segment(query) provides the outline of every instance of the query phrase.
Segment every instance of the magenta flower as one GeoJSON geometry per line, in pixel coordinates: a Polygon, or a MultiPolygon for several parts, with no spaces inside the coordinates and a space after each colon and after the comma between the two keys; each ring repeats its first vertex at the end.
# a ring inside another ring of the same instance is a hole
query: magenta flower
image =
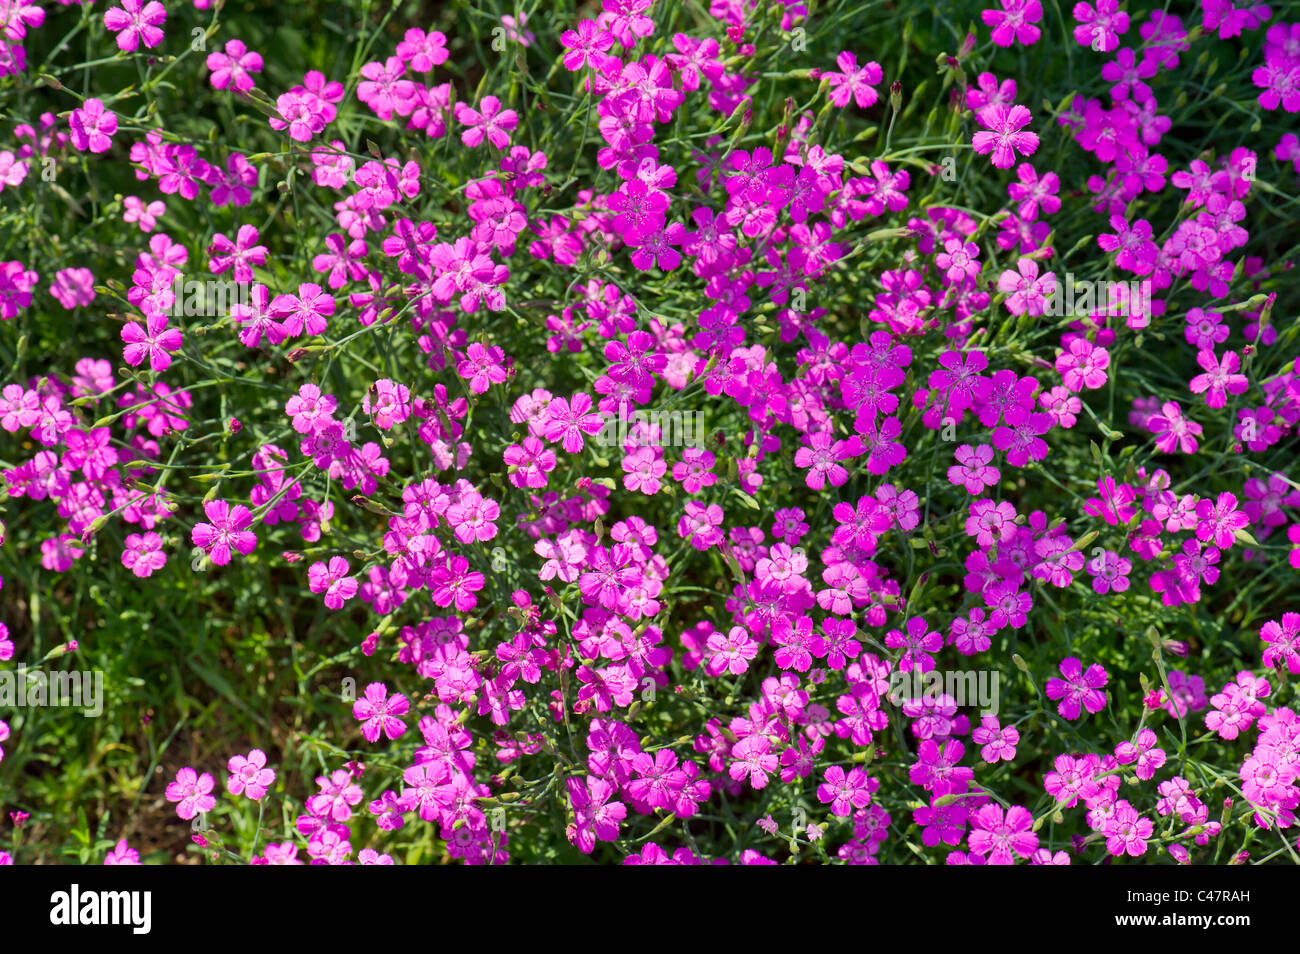
{"type": "Polygon", "coordinates": [[[93,273],[87,268],[67,268],[56,272],[54,283],[50,286],[50,293],[68,310],[91,304],[95,298],[93,273]]]}
{"type": "Polygon", "coordinates": [[[1247,376],[1237,373],[1240,366],[1240,359],[1235,351],[1226,351],[1220,360],[1212,350],[1205,349],[1198,352],[1196,361],[1205,373],[1195,376],[1189,383],[1189,389],[1196,394],[1205,393],[1206,404],[1213,409],[1225,406],[1227,394],[1242,394],[1249,386],[1247,376]]]}
{"type": "Polygon", "coordinates": [[[390,430],[409,418],[412,412],[409,388],[386,378],[375,382],[364,396],[362,404],[363,411],[370,416],[375,426],[381,430],[390,430]]]}
{"type": "Polygon", "coordinates": [[[160,28],[166,19],[166,12],[162,3],[152,0],[145,4],[143,0],[122,0],[121,7],[111,7],[104,15],[105,29],[118,34],[116,40],[118,48],[125,52],[134,52],[141,41],[147,49],[157,47],[164,39],[164,31],[160,28]]]}
{"type": "Polygon", "coordinates": [[[180,818],[187,820],[193,819],[197,815],[211,810],[216,805],[215,797],[210,794],[214,787],[215,781],[212,775],[206,772],[200,775],[191,767],[183,767],[178,771],[174,781],[169,783],[165,791],[165,797],[170,802],[177,803],[177,813],[180,818]]]}
{"type": "Polygon", "coordinates": [[[1167,757],[1165,752],[1156,746],[1157,736],[1151,729],[1142,729],[1137,735],[1134,742],[1124,741],[1116,745],[1114,754],[1117,761],[1122,765],[1128,765],[1136,762],[1135,774],[1142,780],[1150,780],[1158,769],[1165,763],[1167,757]]]}
{"type": "Polygon", "coordinates": [[[288,130],[290,138],[302,142],[310,141],[314,135],[321,133],[328,124],[326,105],[317,97],[301,92],[290,91],[280,95],[276,101],[277,116],[268,117],[268,124],[275,130],[288,130]]]}
{"type": "Polygon", "coordinates": [[[72,144],[79,150],[102,153],[108,150],[112,143],[112,137],[119,127],[116,115],[105,107],[98,98],[90,98],[85,100],[81,107],[73,111],[69,121],[72,144]]]}
{"type": "Polygon", "coordinates": [[[1119,0],[1097,0],[1095,8],[1087,2],[1079,2],[1075,4],[1072,11],[1073,17],[1078,23],[1073,32],[1076,40],[1079,44],[1090,47],[1093,51],[1104,53],[1114,50],[1119,45],[1119,35],[1127,31],[1129,27],[1129,14],[1119,10],[1119,0]]]}
{"type": "Polygon", "coordinates": [[[216,51],[209,53],[206,59],[206,65],[212,72],[210,79],[211,85],[218,90],[224,90],[232,86],[237,93],[248,93],[256,84],[251,74],[261,72],[263,67],[262,57],[257,52],[249,51],[244,43],[237,39],[231,39],[225,44],[224,52],[216,51]]]}
{"type": "Polygon", "coordinates": [[[964,487],[967,492],[974,495],[982,494],[986,488],[997,484],[1001,476],[998,468],[991,465],[994,455],[994,449],[988,445],[975,446],[964,444],[957,448],[954,455],[958,463],[948,468],[947,475],[949,482],[964,487]]]}
{"type": "Polygon", "coordinates": [[[455,120],[468,127],[460,136],[464,145],[473,148],[481,144],[486,137],[497,150],[504,150],[510,143],[509,132],[517,127],[519,115],[512,109],[503,109],[499,99],[495,96],[490,95],[483,98],[477,110],[462,102],[456,103],[455,120]]]}
{"type": "Polygon", "coordinates": [[[449,56],[449,52],[446,48],[446,36],[441,32],[433,29],[427,33],[419,28],[406,29],[403,40],[396,45],[396,54],[414,73],[426,73],[445,62],[449,56]]]}
{"type": "Polygon", "coordinates": [[[1197,505],[1196,512],[1198,519],[1196,530],[1197,539],[1203,541],[1213,541],[1218,548],[1225,549],[1233,545],[1236,540],[1236,530],[1242,530],[1250,524],[1250,519],[1245,512],[1237,509],[1237,499],[1234,494],[1227,492],[1219,493],[1217,500],[1201,499],[1197,505]]]}
{"type": "Polygon", "coordinates": [[[1053,677],[1047,680],[1044,692],[1049,699],[1058,700],[1058,712],[1064,718],[1072,720],[1079,718],[1083,707],[1092,714],[1100,711],[1107,704],[1107,695],[1100,688],[1108,683],[1108,676],[1102,665],[1094,663],[1084,671],[1080,660],[1075,657],[1068,657],[1061,662],[1059,669],[1064,679],[1053,677]]]}
{"type": "MultiPolygon", "coordinates": [[[[303,283],[298,286],[298,294],[278,294],[270,304],[270,315],[279,321],[286,335],[292,337],[305,333],[309,335],[321,335],[328,326],[328,316],[333,315],[336,309],[336,300],[315,283],[303,283]]],[[[252,276],[242,279],[238,277],[242,266],[242,259],[235,267],[236,280],[243,281],[250,280],[252,276]]]]}
{"type": "Polygon", "coordinates": [[[457,540],[462,543],[485,542],[495,537],[497,532],[495,521],[500,518],[500,509],[496,501],[482,497],[477,491],[468,491],[461,494],[455,503],[450,504],[446,511],[447,520],[452,525],[457,540]]]}
{"type": "Polygon", "coordinates": [[[167,315],[160,313],[147,315],[144,328],[137,321],[132,321],[123,326],[120,335],[125,344],[123,351],[124,360],[132,366],[139,366],[147,357],[152,372],[165,372],[173,362],[170,353],[179,349],[184,341],[181,331],[169,327],[167,315]]]}
{"type": "Polygon", "coordinates": [[[158,533],[150,531],[143,534],[129,534],[125,540],[125,546],[121,558],[122,564],[140,578],[147,578],[166,564],[166,556],[162,549],[163,541],[158,533]]]}
{"type": "Polygon", "coordinates": [[[620,824],[626,819],[627,809],[623,802],[612,799],[618,792],[618,785],[608,780],[589,776],[585,779],[569,778],[566,782],[570,804],[573,810],[574,821],[566,830],[566,838],[585,854],[593,853],[597,841],[614,841],[618,839],[620,824]]]}
{"type": "Polygon", "coordinates": [[[214,565],[223,566],[230,562],[233,550],[245,556],[252,552],[257,543],[255,534],[247,529],[252,523],[252,515],[248,508],[242,505],[236,505],[232,508],[226,501],[212,500],[204,503],[204,509],[209,521],[195,525],[191,535],[192,543],[204,550],[214,565]]]}
{"type": "Polygon", "coordinates": [[[409,701],[403,694],[395,693],[389,698],[386,686],[381,682],[375,682],[368,685],[362,698],[358,699],[353,706],[353,717],[363,721],[362,730],[363,737],[370,742],[377,741],[381,732],[391,741],[399,737],[408,729],[401,717],[409,711],[409,701]]]}
{"type": "Polygon", "coordinates": [[[968,839],[970,851],[987,858],[987,863],[995,865],[1012,865],[1016,857],[1027,858],[1037,849],[1039,842],[1038,836],[1032,831],[1033,817],[1027,809],[1016,804],[1005,810],[998,804],[986,804],[970,816],[971,830],[968,839]]]}
{"type": "Polygon", "coordinates": [[[505,382],[510,377],[504,363],[506,357],[503,349],[494,345],[485,345],[479,342],[472,342],[467,347],[464,359],[460,361],[457,367],[457,373],[470,382],[470,389],[473,394],[484,394],[491,385],[505,382]]]}
{"type": "Polygon", "coordinates": [[[226,788],[233,796],[243,794],[255,801],[262,799],[277,776],[274,770],[265,767],[267,756],[261,749],[252,749],[247,756],[237,755],[230,758],[228,762],[229,775],[226,781],[226,788]]]}
{"type": "Polygon", "coordinates": [[[980,122],[989,128],[974,134],[972,142],[975,153],[982,155],[992,153],[992,164],[999,169],[1009,168],[1015,163],[1015,154],[1032,155],[1038,147],[1039,139],[1036,134],[1022,129],[1033,118],[1028,108],[1019,104],[1008,107],[1004,105],[991,106],[979,114],[980,122]]]}
{"type": "Polygon", "coordinates": [[[140,229],[146,233],[150,232],[155,228],[157,221],[166,211],[166,206],[160,199],[146,204],[141,199],[135,196],[127,196],[124,200],[124,206],[123,221],[129,224],[134,223],[138,224],[140,229]]]}
{"type": "Polygon", "coordinates": [[[1040,28],[1034,25],[1042,19],[1042,9],[1039,0],[999,0],[1002,9],[986,9],[981,12],[981,17],[985,25],[991,27],[991,37],[995,45],[1008,48],[1014,41],[1025,45],[1032,45],[1040,38],[1041,32],[1040,28]]]}
{"type": "Polygon", "coordinates": [[[593,406],[591,396],[584,392],[578,392],[569,399],[558,397],[552,399],[547,407],[547,421],[544,432],[545,439],[551,442],[560,441],[563,448],[567,453],[576,454],[583,450],[585,443],[583,435],[593,436],[602,430],[604,423],[602,414],[590,410],[593,406]]]}
{"type": "Polygon", "coordinates": [[[1147,840],[1151,838],[1154,828],[1152,821],[1140,815],[1127,800],[1119,799],[1100,830],[1106,837],[1107,851],[1114,856],[1120,856],[1126,854],[1132,857],[1139,857],[1147,851],[1147,840]]]}
{"type": "Polygon", "coordinates": [[[107,854],[104,861],[104,865],[121,865],[132,866],[141,864],[137,850],[130,847],[125,839],[121,839],[107,854]]]}
{"type": "MultiPolygon", "coordinates": [[[[208,250],[210,258],[209,269],[215,276],[232,269],[235,282],[250,282],[254,279],[253,266],[265,265],[268,252],[266,246],[257,244],[259,237],[258,229],[254,226],[246,224],[240,227],[233,242],[224,233],[216,233],[208,250]]],[[[300,286],[315,287],[319,291],[318,286],[300,286]]]]}
{"type": "Polygon", "coordinates": [[[1156,447],[1163,453],[1172,453],[1176,447],[1184,454],[1194,454],[1198,448],[1196,436],[1201,434],[1203,429],[1201,425],[1182,416],[1181,407],[1173,401],[1163,403],[1160,413],[1147,419],[1146,426],[1150,431],[1161,436],[1156,440],[1156,447]]]}
{"type": "Polygon", "coordinates": [[[356,595],[358,588],[356,579],[347,575],[350,569],[348,561],[340,556],[335,556],[330,559],[328,564],[322,561],[315,562],[308,570],[309,588],[314,593],[324,593],[324,603],[327,608],[335,610],[341,609],[345,603],[356,595]]]}
{"type": "Polygon", "coordinates": [[[828,482],[835,487],[842,486],[847,480],[850,472],[840,463],[864,452],[860,438],[852,437],[848,440],[835,440],[831,431],[820,431],[808,438],[808,446],[802,446],[796,451],[794,459],[795,466],[809,471],[805,478],[806,485],[812,490],[821,490],[828,482]]]}
{"type": "Polygon", "coordinates": [[[750,660],[754,659],[757,654],[759,646],[744,627],[734,625],[727,634],[713,633],[706,642],[707,656],[705,671],[711,676],[716,677],[726,673],[733,675],[741,675],[748,670],[750,660]]]}
{"type": "Polygon", "coordinates": [[[766,787],[770,775],[775,774],[779,767],[779,755],[771,750],[772,744],[768,738],[762,735],[750,735],[741,740],[732,748],[731,755],[734,760],[729,767],[729,776],[736,781],[748,781],[752,788],[760,790],[766,787]]]}
{"type": "Polygon", "coordinates": [[[1014,505],[1006,501],[997,502],[987,499],[981,499],[970,503],[970,514],[965,523],[965,532],[970,536],[974,536],[978,545],[982,547],[990,546],[1000,541],[1009,540],[1015,535],[1016,527],[1014,521],[1017,516],[1014,505]]]}
{"type": "Polygon", "coordinates": [[[705,505],[691,500],[685,505],[684,512],[678,523],[678,532],[681,537],[688,540],[695,549],[704,551],[722,542],[724,538],[721,527],[724,516],[722,508],[716,504],[705,505]]]}
{"type": "Polygon", "coordinates": [[[872,60],[859,68],[855,53],[845,51],[838,55],[836,62],[840,72],[824,72],[820,75],[831,87],[830,101],[835,107],[845,108],[851,99],[861,108],[865,109],[874,105],[878,98],[878,92],[872,87],[883,80],[883,70],[878,63],[872,60]]]}
{"type": "Polygon", "coordinates": [[[885,643],[887,647],[906,650],[898,661],[898,670],[905,673],[916,667],[922,674],[934,670],[935,662],[932,654],[939,651],[943,645],[943,636],[937,631],[931,630],[923,617],[914,617],[906,623],[906,634],[896,629],[890,630],[886,637],[885,643]]]}
{"type": "Polygon", "coordinates": [[[848,817],[854,808],[865,808],[870,802],[872,795],[871,781],[861,767],[854,767],[846,773],[843,767],[834,764],[826,770],[823,783],[817,787],[817,799],[824,804],[830,804],[832,813],[839,817],[848,817]]]}
{"type": "Polygon", "coordinates": [[[1017,271],[1004,270],[999,277],[998,289],[1008,295],[1005,303],[1008,311],[1013,315],[1028,314],[1032,316],[1044,315],[1049,298],[1057,289],[1055,273],[1048,272],[1040,276],[1038,262],[1022,256],[1017,263],[1017,271]]]}
{"type": "Polygon", "coordinates": [[[560,41],[565,50],[562,63],[567,71],[575,72],[589,65],[598,69],[610,58],[607,52],[614,44],[614,36],[606,29],[601,27],[593,20],[585,19],[579,22],[577,30],[566,30],[561,34],[560,41]]]}
{"type": "Polygon", "coordinates": [[[1085,388],[1096,389],[1105,385],[1107,378],[1106,369],[1109,365],[1109,352],[1104,348],[1096,346],[1080,335],[1070,341],[1067,349],[1057,356],[1055,367],[1062,376],[1064,385],[1071,391],[1078,392],[1085,388]]]}
{"type": "Polygon", "coordinates": [[[1262,655],[1262,663],[1269,667],[1278,667],[1284,662],[1293,675],[1300,674],[1300,613],[1288,612],[1282,614],[1281,621],[1269,620],[1260,628],[1260,637],[1266,645],[1262,655]]]}

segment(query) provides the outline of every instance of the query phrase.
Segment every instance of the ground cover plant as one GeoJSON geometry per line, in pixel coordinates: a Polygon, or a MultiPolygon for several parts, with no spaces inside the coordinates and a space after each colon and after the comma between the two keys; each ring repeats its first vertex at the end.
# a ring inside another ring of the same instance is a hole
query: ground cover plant
{"type": "Polygon", "coordinates": [[[0,795],[0,864],[1288,864],[1300,861],[1300,566],[1299,3],[1006,0],[972,3],[722,0],[416,4],[0,0],[0,795]]]}

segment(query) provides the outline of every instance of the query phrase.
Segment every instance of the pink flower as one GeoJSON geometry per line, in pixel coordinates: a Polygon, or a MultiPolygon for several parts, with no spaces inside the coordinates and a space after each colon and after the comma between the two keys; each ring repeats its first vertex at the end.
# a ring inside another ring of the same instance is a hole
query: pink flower
{"type": "Polygon", "coordinates": [[[729,767],[729,776],[736,781],[747,780],[755,790],[761,790],[766,786],[770,775],[775,773],[779,766],[779,756],[771,750],[772,743],[767,737],[760,735],[750,735],[741,740],[732,748],[731,755],[734,760],[729,767]]]}
{"type": "Polygon", "coordinates": [[[723,541],[723,533],[721,527],[724,516],[722,508],[716,504],[705,505],[691,500],[685,505],[684,512],[678,523],[679,536],[690,541],[693,548],[702,551],[707,550],[723,541]]]}
{"type": "Polygon", "coordinates": [[[415,73],[424,73],[445,62],[449,56],[449,52],[446,48],[446,36],[438,30],[432,30],[427,33],[419,28],[412,28],[405,31],[403,40],[396,45],[397,56],[415,73]]]}
{"type": "Polygon", "coordinates": [[[1269,620],[1260,628],[1260,637],[1266,645],[1262,655],[1262,663],[1269,667],[1278,667],[1284,662],[1293,675],[1300,674],[1300,613],[1288,612],[1282,614],[1281,621],[1269,620]]]}
{"type": "Polygon", "coordinates": [[[1197,539],[1203,541],[1213,540],[1215,545],[1221,549],[1225,549],[1233,545],[1236,540],[1236,530],[1242,530],[1250,524],[1250,519],[1245,512],[1237,509],[1237,497],[1231,493],[1223,491],[1214,502],[1204,498],[1197,503],[1196,513],[1199,520],[1196,529],[1197,539]]]}
{"type": "Polygon", "coordinates": [[[726,673],[733,675],[741,675],[749,669],[749,661],[755,658],[759,647],[744,627],[734,625],[727,634],[713,633],[708,639],[706,645],[708,655],[704,670],[711,676],[716,677],[726,673]]]}
{"type": "Polygon", "coordinates": [[[184,341],[181,331],[169,327],[167,315],[160,313],[147,315],[144,328],[136,321],[128,322],[122,329],[120,335],[125,344],[123,351],[124,360],[132,366],[138,366],[148,357],[151,371],[162,372],[167,370],[173,362],[169,353],[178,350],[184,341]]]}
{"type": "Polygon", "coordinates": [[[1102,387],[1107,381],[1106,369],[1109,365],[1109,352],[1104,348],[1095,346],[1084,337],[1074,337],[1070,342],[1067,349],[1056,357],[1056,370],[1062,374],[1064,385],[1071,391],[1078,392],[1084,388],[1095,389],[1102,387]]]}
{"type": "Polygon", "coordinates": [[[859,68],[855,53],[846,51],[840,53],[836,61],[841,72],[824,72],[820,75],[831,85],[830,101],[835,107],[845,108],[851,99],[855,101],[858,107],[865,109],[875,105],[879,95],[872,85],[879,84],[883,79],[883,69],[874,60],[859,68]]]}
{"type": "Polygon", "coordinates": [[[1004,105],[991,106],[979,114],[979,119],[989,130],[975,133],[972,142],[975,153],[982,155],[992,153],[992,164],[999,169],[1011,168],[1015,161],[1015,154],[1032,155],[1038,147],[1039,139],[1037,134],[1021,130],[1032,118],[1028,108],[1019,104],[1008,107],[1004,105]]]}
{"type": "Polygon", "coordinates": [[[262,57],[254,51],[249,51],[244,43],[237,39],[231,39],[225,44],[224,52],[216,51],[209,53],[206,59],[206,65],[212,72],[210,79],[211,85],[218,90],[224,90],[232,86],[237,93],[248,93],[256,84],[251,74],[261,72],[263,67],[262,57]]]}
{"type": "Polygon", "coordinates": [[[965,533],[976,538],[977,544],[981,547],[986,547],[1005,540],[1009,540],[1015,535],[1016,527],[1014,521],[1017,515],[1014,505],[1006,501],[997,502],[987,499],[980,499],[970,504],[970,514],[965,523],[965,533]]]}
{"type": "Polygon", "coordinates": [[[994,449],[988,445],[975,446],[964,444],[958,447],[954,455],[958,463],[948,468],[947,475],[949,482],[965,488],[967,492],[976,495],[984,492],[985,488],[995,486],[1001,478],[999,469],[991,465],[994,455],[994,449]]]}
{"type": "Polygon", "coordinates": [[[1147,851],[1147,841],[1152,835],[1154,828],[1152,821],[1140,815],[1127,800],[1120,799],[1115,802],[1112,812],[1103,824],[1101,831],[1106,837],[1107,851],[1114,856],[1120,856],[1126,854],[1132,857],[1139,857],[1147,851]]]}
{"type": "Polygon", "coordinates": [[[266,768],[266,755],[261,749],[252,749],[247,756],[237,755],[230,758],[228,762],[229,775],[226,782],[227,791],[236,796],[243,794],[256,802],[264,797],[277,776],[273,769],[266,768]]]}
{"type": "Polygon", "coordinates": [[[341,609],[345,603],[356,595],[358,586],[356,579],[347,575],[350,569],[348,561],[340,556],[333,556],[327,565],[324,561],[315,562],[308,570],[309,588],[314,593],[324,593],[324,603],[327,608],[335,610],[341,609]]]}
{"type": "Polygon", "coordinates": [[[122,564],[140,578],[147,578],[166,564],[166,555],[162,552],[163,541],[158,533],[150,531],[144,534],[129,534],[125,540],[125,546],[121,558],[122,564]]]}
{"type": "Polygon", "coordinates": [[[1014,726],[1001,727],[996,716],[986,715],[982,717],[980,726],[972,730],[972,741],[981,747],[981,759],[991,764],[1004,760],[1009,762],[1015,757],[1016,747],[1020,737],[1014,726]]]}
{"type": "Polygon", "coordinates": [[[1156,442],[1157,449],[1164,453],[1173,453],[1175,446],[1184,454],[1194,454],[1198,448],[1196,436],[1202,433],[1203,427],[1194,421],[1183,417],[1180,406],[1175,401],[1162,404],[1161,414],[1150,416],[1145,425],[1151,432],[1161,435],[1156,442]]]}
{"type": "Polygon", "coordinates": [[[458,500],[447,508],[446,515],[449,522],[453,527],[456,539],[462,543],[485,542],[495,537],[497,533],[496,521],[500,515],[499,505],[493,500],[483,497],[475,491],[468,491],[460,495],[458,500]]]}
{"type": "Polygon", "coordinates": [[[164,37],[164,31],[160,28],[166,19],[165,7],[157,0],[150,0],[147,4],[142,0],[122,0],[121,7],[111,7],[104,15],[105,29],[118,34],[116,40],[118,48],[125,52],[134,52],[141,41],[147,49],[159,46],[164,37]]]}
{"type": "Polygon", "coordinates": [[[560,441],[564,451],[573,454],[580,453],[584,447],[584,434],[591,436],[601,432],[603,425],[603,416],[598,412],[592,412],[592,399],[586,392],[578,392],[570,399],[559,397],[553,398],[547,406],[547,421],[544,432],[545,439],[552,442],[560,441]]]}
{"type": "Polygon", "coordinates": [[[1166,753],[1156,746],[1157,736],[1151,729],[1142,729],[1137,735],[1135,742],[1122,741],[1115,748],[1115,758],[1122,766],[1137,762],[1136,773],[1141,780],[1150,780],[1166,760],[1166,753]]]}
{"type": "Polygon", "coordinates": [[[1197,353],[1197,362],[1205,373],[1195,376],[1189,383],[1189,389],[1196,394],[1206,393],[1206,404],[1213,409],[1225,406],[1227,393],[1240,394],[1247,390],[1249,382],[1246,376],[1239,373],[1240,359],[1235,351],[1226,351],[1221,359],[1216,356],[1212,350],[1204,349],[1197,353]]]}
{"type": "Polygon", "coordinates": [[[932,654],[939,651],[943,645],[943,637],[939,632],[929,629],[927,622],[921,617],[914,617],[906,623],[906,634],[896,629],[889,631],[884,644],[891,648],[902,648],[906,650],[898,661],[898,671],[907,672],[916,667],[922,674],[934,670],[935,662],[932,654]]]}
{"type": "Polygon", "coordinates": [[[502,105],[497,97],[488,95],[480,102],[478,111],[461,102],[456,103],[455,117],[458,122],[468,127],[461,135],[462,142],[467,146],[473,148],[481,144],[486,137],[497,150],[504,150],[510,143],[509,131],[515,129],[518,123],[518,114],[512,109],[502,109],[502,105]]]}
{"type": "Polygon", "coordinates": [[[826,770],[823,783],[817,787],[817,799],[824,804],[830,804],[832,813],[839,817],[848,817],[854,808],[865,808],[870,802],[874,786],[869,783],[875,781],[878,787],[878,781],[869,779],[865,771],[860,767],[854,767],[846,773],[843,767],[834,764],[826,770]]]}
{"type": "Polygon", "coordinates": [[[71,310],[75,307],[89,305],[95,298],[93,273],[88,268],[67,268],[56,272],[55,281],[51,286],[50,292],[66,309],[71,310]]]}
{"type": "Polygon", "coordinates": [[[1075,657],[1068,657],[1061,662],[1059,669],[1064,679],[1053,677],[1047,680],[1045,693],[1049,699],[1059,700],[1058,711],[1063,718],[1074,720],[1080,717],[1082,708],[1086,708],[1089,713],[1097,713],[1107,704],[1107,695],[1100,688],[1108,683],[1108,676],[1102,665],[1094,663],[1084,671],[1080,660],[1075,657]]]}
{"type": "Polygon", "coordinates": [[[987,804],[971,815],[970,820],[972,829],[968,837],[969,849],[978,855],[987,857],[987,863],[995,865],[1014,865],[1015,857],[1028,858],[1037,849],[1039,842],[1038,836],[1032,831],[1033,817],[1027,809],[1018,805],[1013,805],[1007,810],[996,804],[987,804]]]}
{"type": "Polygon", "coordinates": [[[1008,311],[1013,315],[1027,314],[1040,317],[1045,312],[1048,298],[1055,292],[1057,286],[1055,274],[1051,271],[1039,276],[1039,264],[1032,259],[1021,256],[1017,263],[1017,271],[1004,270],[999,277],[998,289],[1008,295],[1005,303],[1008,311]]]}
{"type": "Polygon", "coordinates": [[[862,454],[864,449],[860,438],[852,437],[848,440],[835,440],[831,431],[821,431],[808,438],[808,446],[801,447],[795,452],[794,462],[796,467],[810,469],[804,481],[810,489],[821,490],[828,482],[835,487],[841,486],[848,480],[849,472],[841,462],[862,454]]]}
{"type": "Polygon", "coordinates": [[[141,230],[147,233],[152,231],[157,223],[157,219],[165,213],[167,207],[160,199],[146,204],[137,196],[126,196],[124,202],[124,208],[123,221],[127,223],[138,223],[141,230]]]}
{"type": "Polygon", "coordinates": [[[180,818],[190,820],[200,813],[208,812],[215,806],[216,800],[210,793],[214,787],[215,781],[212,775],[205,772],[201,776],[191,767],[184,767],[178,771],[174,781],[169,783],[165,791],[165,797],[170,802],[177,803],[177,813],[180,818]]]}
{"type": "Polygon", "coordinates": [[[561,34],[560,41],[566,51],[563,57],[563,63],[566,70],[575,72],[589,65],[598,69],[609,57],[606,51],[612,47],[614,40],[613,35],[592,20],[586,19],[579,22],[577,30],[566,30],[561,34]]]}
{"type": "Polygon", "coordinates": [[[1114,50],[1119,45],[1119,35],[1127,31],[1129,27],[1129,14],[1119,10],[1119,0],[1097,0],[1095,9],[1087,2],[1077,2],[1072,9],[1073,18],[1080,24],[1073,31],[1076,40],[1079,44],[1090,47],[1093,51],[1104,53],[1114,50]]]}
{"type": "Polygon", "coordinates": [[[118,128],[118,121],[116,115],[107,109],[99,99],[89,97],[79,109],[74,110],[70,118],[71,142],[77,149],[94,153],[102,153],[108,150],[113,142],[111,138],[118,128]]]}
{"type": "Polygon", "coordinates": [[[479,342],[471,342],[467,348],[465,358],[457,365],[457,374],[470,382],[470,391],[475,394],[485,393],[491,385],[505,382],[510,376],[504,365],[505,353],[503,349],[494,345],[485,345],[479,342]]]}
{"type": "MultiPolygon", "coordinates": [[[[292,337],[305,333],[310,336],[322,334],[328,326],[327,316],[333,315],[336,309],[336,300],[315,283],[301,283],[298,287],[298,294],[278,294],[270,304],[270,315],[279,321],[286,335],[292,337]]],[[[249,280],[238,278],[240,265],[236,264],[236,280],[249,280]]]]}
{"type": "MultiPolygon", "coordinates": [[[[236,282],[251,282],[254,276],[253,267],[265,265],[268,252],[266,246],[258,244],[259,232],[255,226],[246,224],[239,227],[235,241],[231,241],[224,233],[216,233],[208,249],[210,260],[209,267],[212,274],[217,275],[233,268],[233,277],[236,282]]],[[[319,293],[319,286],[300,286],[300,292],[305,288],[315,288],[319,293]]],[[[332,298],[331,305],[327,313],[332,313],[332,298]]]]}
{"type": "Polygon", "coordinates": [[[214,565],[221,566],[229,564],[233,550],[245,556],[252,552],[257,543],[255,534],[247,529],[252,524],[252,515],[248,508],[242,505],[236,505],[232,508],[226,501],[212,500],[204,503],[204,509],[209,521],[197,524],[191,534],[192,543],[205,551],[214,565]]]}
{"type": "Polygon", "coordinates": [[[370,742],[377,741],[381,732],[390,740],[398,739],[408,728],[400,717],[409,711],[409,701],[403,694],[396,693],[389,697],[386,687],[382,682],[375,682],[368,685],[362,698],[353,704],[353,717],[363,721],[362,732],[365,739],[370,742]]]}
{"type": "Polygon", "coordinates": [[[999,0],[1002,9],[986,9],[981,12],[981,17],[985,25],[992,28],[991,37],[995,45],[1007,48],[1014,41],[1026,45],[1032,45],[1040,38],[1041,32],[1040,28],[1034,25],[1042,19],[1042,9],[1039,0],[999,0]]]}
{"type": "Polygon", "coordinates": [[[125,839],[121,839],[107,854],[104,861],[104,865],[121,865],[132,866],[141,864],[137,850],[130,847],[125,839]]]}

